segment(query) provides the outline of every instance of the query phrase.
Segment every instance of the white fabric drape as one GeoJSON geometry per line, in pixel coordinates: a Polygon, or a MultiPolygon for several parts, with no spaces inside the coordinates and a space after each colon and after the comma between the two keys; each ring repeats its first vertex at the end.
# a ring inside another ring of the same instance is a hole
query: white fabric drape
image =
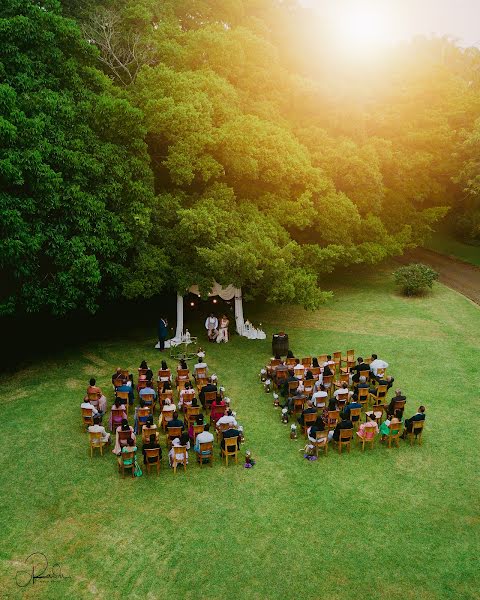
{"type": "MultiPolygon", "coordinates": [[[[244,319],[243,310],[242,293],[241,288],[236,288],[233,284],[224,288],[215,281],[208,296],[218,296],[222,299],[227,301],[234,298],[234,309],[236,330],[239,335],[252,339],[265,339],[266,335],[262,330],[253,328],[250,324],[246,324],[244,319]]],[[[175,337],[170,339],[165,342],[165,347],[169,348],[178,344],[184,340],[184,299],[182,295],[177,294],[177,320],[175,337]]],[[[188,292],[201,296],[198,285],[194,285],[189,288],[188,292]]],[[[158,348],[159,344],[155,346],[158,348]]]]}

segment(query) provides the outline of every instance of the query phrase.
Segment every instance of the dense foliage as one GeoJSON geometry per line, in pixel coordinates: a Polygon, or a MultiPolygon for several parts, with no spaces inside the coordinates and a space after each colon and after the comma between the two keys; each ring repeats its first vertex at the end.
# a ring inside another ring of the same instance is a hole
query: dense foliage
{"type": "Polygon", "coordinates": [[[373,264],[419,244],[449,209],[468,222],[478,209],[478,115],[480,107],[478,50],[462,51],[446,40],[418,40],[401,47],[372,72],[353,73],[338,63],[321,37],[321,19],[295,4],[269,0],[152,0],[63,2],[63,11],[79,23],[63,18],[55,1],[6,0],[0,11],[0,40],[4,49],[0,69],[1,202],[2,224],[2,312],[48,309],[58,314],[83,305],[93,311],[101,295],[149,296],[167,287],[181,291],[195,282],[206,292],[212,280],[244,287],[250,298],[259,295],[271,302],[295,302],[313,309],[326,296],[319,288],[322,276],[340,265],[373,264]]]}
{"type": "Polygon", "coordinates": [[[438,273],[428,266],[420,263],[413,263],[399,268],[394,274],[395,283],[401,288],[403,294],[407,296],[413,296],[421,294],[428,288],[432,288],[434,281],[438,279],[438,273]]]}

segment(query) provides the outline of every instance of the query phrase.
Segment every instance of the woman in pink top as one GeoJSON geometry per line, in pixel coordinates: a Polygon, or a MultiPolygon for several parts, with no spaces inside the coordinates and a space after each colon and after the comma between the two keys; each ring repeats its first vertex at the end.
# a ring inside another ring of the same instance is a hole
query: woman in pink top
{"type": "Polygon", "coordinates": [[[372,439],[379,431],[378,425],[376,421],[373,413],[368,415],[367,416],[368,420],[366,423],[362,423],[359,428],[357,432],[357,436],[358,436],[362,439],[372,439]]]}

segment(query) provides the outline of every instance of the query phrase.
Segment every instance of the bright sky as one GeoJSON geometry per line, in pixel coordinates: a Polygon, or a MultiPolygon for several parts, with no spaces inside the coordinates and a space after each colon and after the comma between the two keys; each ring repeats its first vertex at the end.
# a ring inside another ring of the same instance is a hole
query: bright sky
{"type": "Polygon", "coordinates": [[[369,36],[376,42],[398,41],[408,39],[417,34],[429,35],[434,34],[439,36],[448,35],[458,40],[459,45],[465,46],[474,45],[480,46],[480,0],[299,0],[303,5],[316,6],[319,12],[325,15],[334,28],[340,28],[340,35],[369,36]]]}

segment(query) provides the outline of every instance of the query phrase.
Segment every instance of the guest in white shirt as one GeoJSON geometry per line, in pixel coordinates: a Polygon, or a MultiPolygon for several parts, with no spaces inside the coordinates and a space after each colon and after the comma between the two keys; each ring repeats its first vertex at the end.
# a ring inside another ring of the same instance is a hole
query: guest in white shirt
{"type": "Polygon", "coordinates": [[[205,369],[205,372],[208,376],[208,367],[207,363],[203,360],[201,360],[201,361],[194,365],[194,374],[195,378],[197,375],[197,371],[200,369],[205,369]]]}
{"type": "Polygon", "coordinates": [[[110,435],[101,424],[101,418],[98,414],[94,418],[94,425],[88,426],[88,431],[92,433],[102,433],[101,442],[110,443],[111,436],[110,435]]]}
{"type": "Polygon", "coordinates": [[[227,409],[222,417],[219,418],[216,423],[217,427],[219,427],[219,425],[226,424],[232,424],[236,426],[237,426],[237,422],[233,414],[232,410],[228,409],[227,409]]]}
{"type": "Polygon", "coordinates": [[[96,407],[92,404],[87,400],[81,403],[81,408],[90,409],[92,409],[93,413],[92,411],[93,416],[100,414],[100,415],[103,413],[99,413],[99,411],[95,408],[96,407]]]}
{"type": "Polygon", "coordinates": [[[305,371],[305,367],[301,364],[299,359],[297,359],[297,363],[294,368],[294,375],[297,379],[302,380],[304,377],[305,371]]]}
{"type": "Polygon", "coordinates": [[[379,368],[384,369],[388,368],[389,364],[386,362],[378,358],[377,354],[372,354],[372,360],[370,364],[370,370],[376,378],[377,374],[377,371],[379,368]]]}
{"type": "Polygon", "coordinates": [[[320,384],[318,391],[315,392],[312,396],[312,400],[314,404],[317,408],[320,408],[325,407],[326,402],[325,398],[327,398],[328,394],[323,385],[324,384],[320,384]]]}
{"type": "MultiPolygon", "coordinates": [[[[200,451],[200,444],[203,443],[213,442],[214,438],[213,434],[209,432],[210,424],[206,422],[204,429],[204,431],[200,433],[196,436],[196,440],[194,449],[198,454],[200,451]]],[[[209,454],[209,452],[205,450],[204,454],[209,454]]]]}
{"type": "Polygon", "coordinates": [[[336,399],[339,394],[343,395],[348,393],[348,397],[350,398],[353,394],[353,392],[349,390],[348,386],[349,385],[344,382],[342,387],[337,389],[334,393],[333,395],[336,399]]]}

